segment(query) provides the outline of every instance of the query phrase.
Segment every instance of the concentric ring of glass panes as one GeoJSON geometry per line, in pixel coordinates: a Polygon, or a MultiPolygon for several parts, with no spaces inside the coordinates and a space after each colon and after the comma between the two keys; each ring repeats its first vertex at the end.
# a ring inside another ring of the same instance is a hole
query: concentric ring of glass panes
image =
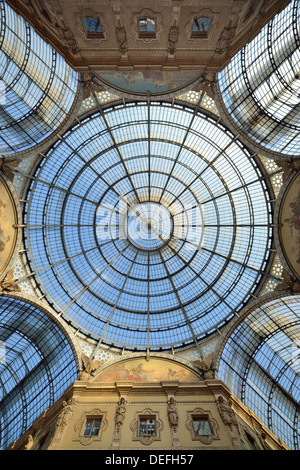
{"type": "Polygon", "coordinates": [[[31,266],[42,291],[54,307],[77,328],[104,343],[126,348],[151,349],[177,347],[212,333],[226,323],[254,292],[266,266],[271,240],[269,195],[262,172],[248,151],[231,133],[202,111],[175,104],[161,103],[148,104],[135,102],[111,107],[87,117],[71,129],[52,147],[36,172],[28,193],[25,216],[25,241],[31,266]],[[169,211],[174,225],[164,243],[160,242],[149,250],[132,242],[122,228],[132,207],[140,204],[161,205],[169,211]]]}
{"type": "MultiPolygon", "coordinates": [[[[163,246],[171,237],[173,229],[173,222],[172,217],[168,209],[161,204],[151,201],[147,201],[132,206],[123,214],[126,224],[126,231],[123,235],[128,235],[128,240],[132,242],[137,248],[147,250],[154,250],[163,246]]],[[[107,223],[104,217],[105,229],[107,223]]],[[[116,225],[117,228],[121,228],[120,225],[116,225]]]]}

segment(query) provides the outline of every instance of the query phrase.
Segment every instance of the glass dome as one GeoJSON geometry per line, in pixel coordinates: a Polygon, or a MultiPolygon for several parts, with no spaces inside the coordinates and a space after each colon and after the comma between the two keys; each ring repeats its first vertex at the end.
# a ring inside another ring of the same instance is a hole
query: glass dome
{"type": "Polygon", "coordinates": [[[299,426],[300,374],[300,346],[299,342],[300,334],[300,295],[294,295],[270,300],[256,307],[233,331],[227,341],[222,352],[217,376],[226,383],[237,397],[247,406],[254,411],[267,427],[283,440],[292,449],[299,449],[299,443],[300,431],[299,426]]]}
{"type": "Polygon", "coordinates": [[[270,156],[278,157],[282,155],[299,157],[300,153],[300,52],[299,48],[300,40],[300,0],[293,0],[263,28],[261,32],[240,51],[218,75],[217,83],[219,88],[220,112],[225,113],[235,128],[242,132],[247,141],[257,148],[257,152],[267,152],[270,156]]]}
{"type": "Polygon", "coordinates": [[[79,85],[79,76],[51,46],[41,39],[31,26],[20,16],[15,13],[4,1],[0,0],[0,154],[6,155],[25,151],[41,143],[64,124],[76,101],[79,85]]]}
{"type": "Polygon", "coordinates": [[[271,243],[271,220],[270,195],[266,183],[267,177],[256,160],[250,157],[249,151],[225,128],[211,116],[197,109],[179,104],[134,102],[126,105],[117,104],[90,115],[74,126],[49,150],[36,172],[28,192],[25,216],[25,243],[28,250],[29,263],[41,290],[54,308],[75,327],[102,343],[130,349],[168,349],[190,343],[215,331],[230,320],[256,290],[268,260],[271,243]]]}
{"type": "Polygon", "coordinates": [[[0,295],[0,302],[0,392],[0,448],[4,449],[29,428],[37,417],[47,409],[51,407],[73,381],[77,379],[77,366],[73,351],[65,333],[55,321],[49,317],[38,307],[18,298],[10,298],[0,295]]]}

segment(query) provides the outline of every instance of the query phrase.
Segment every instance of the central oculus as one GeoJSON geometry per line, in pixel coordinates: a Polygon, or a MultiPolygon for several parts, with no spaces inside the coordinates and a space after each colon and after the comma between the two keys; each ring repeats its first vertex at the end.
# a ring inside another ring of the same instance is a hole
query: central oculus
{"type": "Polygon", "coordinates": [[[128,211],[127,226],[127,232],[128,240],[135,246],[140,249],[147,250],[155,250],[161,248],[171,237],[173,230],[173,219],[168,209],[161,204],[154,202],[143,202],[130,207],[128,211]]]}

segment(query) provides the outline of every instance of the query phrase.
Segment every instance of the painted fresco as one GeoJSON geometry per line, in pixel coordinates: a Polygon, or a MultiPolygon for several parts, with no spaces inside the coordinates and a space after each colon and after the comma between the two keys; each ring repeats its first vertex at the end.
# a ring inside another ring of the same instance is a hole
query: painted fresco
{"type": "Polygon", "coordinates": [[[153,94],[170,92],[182,87],[185,86],[199,77],[199,72],[195,71],[171,71],[149,70],[143,70],[139,71],[124,72],[114,71],[108,71],[96,72],[96,75],[110,85],[121,90],[137,94],[147,94],[148,91],[153,94]]]}
{"type": "Polygon", "coordinates": [[[16,241],[16,237],[17,231],[13,228],[13,224],[16,223],[16,213],[14,204],[8,188],[2,179],[0,177],[0,276],[5,269],[11,257],[16,241]]]}
{"type": "Polygon", "coordinates": [[[138,383],[153,383],[163,381],[196,382],[200,381],[200,378],[189,370],[173,362],[159,359],[151,359],[147,361],[144,359],[135,359],[122,362],[110,367],[99,373],[96,377],[96,381],[103,382],[111,382],[126,381],[138,383]]]}
{"type": "Polygon", "coordinates": [[[280,217],[281,227],[280,231],[282,248],[288,263],[298,278],[300,278],[300,175],[298,175],[292,182],[288,188],[281,208],[280,217]]]}

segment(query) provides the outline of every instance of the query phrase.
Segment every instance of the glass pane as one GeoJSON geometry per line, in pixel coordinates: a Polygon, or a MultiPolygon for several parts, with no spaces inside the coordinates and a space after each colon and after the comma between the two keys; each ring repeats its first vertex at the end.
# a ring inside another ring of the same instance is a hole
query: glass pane
{"type": "Polygon", "coordinates": [[[193,422],[194,430],[196,435],[212,435],[212,432],[208,419],[204,418],[193,418],[193,422]]]}

